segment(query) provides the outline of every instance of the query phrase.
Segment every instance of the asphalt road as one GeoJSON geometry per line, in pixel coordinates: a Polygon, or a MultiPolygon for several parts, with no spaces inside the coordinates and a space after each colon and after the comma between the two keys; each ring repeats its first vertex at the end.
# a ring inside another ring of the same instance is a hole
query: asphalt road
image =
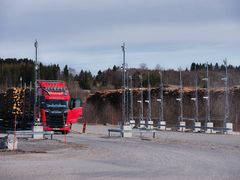
{"type": "Polygon", "coordinates": [[[74,125],[75,133],[71,133],[66,136],[66,145],[64,135],[55,135],[53,141],[47,140],[42,140],[38,142],[30,140],[19,141],[19,147],[25,151],[32,153],[6,154],[0,153],[0,179],[6,180],[15,179],[19,180],[30,179],[98,179],[181,179],[240,179],[240,136],[232,135],[216,135],[173,132],[161,132],[157,133],[156,138],[152,139],[150,135],[145,135],[141,139],[137,133],[131,138],[120,138],[118,134],[109,138],[107,135],[107,126],[87,126],[87,134],[81,134],[75,132],[81,130],[81,125],[74,125]]]}

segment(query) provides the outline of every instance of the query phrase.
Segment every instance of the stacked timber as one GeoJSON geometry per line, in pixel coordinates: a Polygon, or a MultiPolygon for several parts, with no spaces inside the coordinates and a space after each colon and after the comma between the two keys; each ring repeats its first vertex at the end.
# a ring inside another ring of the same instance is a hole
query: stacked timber
{"type": "Polygon", "coordinates": [[[5,93],[0,93],[0,129],[3,129],[3,115],[4,109],[3,111],[4,106],[4,102],[3,104],[5,97],[5,93]]]}
{"type": "Polygon", "coordinates": [[[25,129],[30,129],[32,127],[34,116],[34,91],[29,89],[29,88],[24,90],[24,97],[22,113],[23,113],[22,116],[23,116],[22,123],[22,128],[25,129]]]}
{"type": "Polygon", "coordinates": [[[15,122],[16,124],[16,128],[19,129],[30,129],[32,124],[33,118],[33,91],[32,93],[30,89],[14,88],[10,88],[12,89],[8,89],[6,93],[2,95],[0,95],[0,108],[1,106],[0,115],[2,121],[0,121],[0,128],[4,129],[5,130],[13,130],[15,126],[15,122]]]}

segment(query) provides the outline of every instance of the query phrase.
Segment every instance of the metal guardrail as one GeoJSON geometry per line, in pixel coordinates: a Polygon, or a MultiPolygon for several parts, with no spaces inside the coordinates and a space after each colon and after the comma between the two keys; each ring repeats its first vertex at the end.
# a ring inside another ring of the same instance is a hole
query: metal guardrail
{"type": "Polygon", "coordinates": [[[135,133],[140,133],[140,137],[142,138],[143,134],[146,133],[152,133],[152,137],[155,138],[156,136],[156,130],[152,129],[142,128],[138,129],[133,129],[132,132],[135,133]]]}
{"type": "Polygon", "coordinates": [[[116,132],[121,134],[121,137],[123,137],[123,130],[121,129],[108,129],[108,136],[111,136],[111,132],[116,132]]]}
{"type": "Polygon", "coordinates": [[[19,136],[29,135],[33,136],[35,134],[43,134],[45,136],[46,135],[50,135],[51,137],[51,141],[53,139],[54,131],[48,131],[38,132],[34,132],[30,130],[23,130],[19,131],[15,131],[17,132],[11,131],[6,131],[7,134],[16,134],[16,136],[20,135],[19,136]]]}
{"type": "Polygon", "coordinates": [[[152,135],[154,139],[156,135],[156,131],[152,129],[147,129],[143,128],[141,129],[126,130],[118,129],[108,129],[108,134],[109,138],[111,136],[111,132],[121,133],[120,134],[122,138],[124,133],[125,132],[140,133],[140,137],[144,136],[143,135],[143,133],[152,133],[152,135]]]}

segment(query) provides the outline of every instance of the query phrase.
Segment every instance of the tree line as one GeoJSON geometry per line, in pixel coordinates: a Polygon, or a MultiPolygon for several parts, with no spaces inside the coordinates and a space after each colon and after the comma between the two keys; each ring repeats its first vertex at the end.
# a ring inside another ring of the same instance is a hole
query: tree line
{"type": "MultiPolygon", "coordinates": [[[[160,71],[163,77],[163,84],[168,85],[179,85],[179,70],[169,69],[166,70],[161,68],[158,64],[155,69],[149,69],[144,65],[140,65],[140,68],[129,68],[127,71],[127,82],[130,87],[130,76],[132,79],[132,87],[140,87],[141,85],[140,74],[142,78],[142,83],[143,87],[148,87],[148,75],[149,77],[151,87],[158,87],[160,84],[160,71]]],[[[122,87],[122,69],[118,66],[114,66],[103,71],[99,70],[97,75],[93,76],[90,72],[84,71],[82,70],[79,75],[79,81],[80,87],[90,89],[94,91],[96,90],[113,89],[118,89],[122,87]]],[[[184,86],[195,86],[196,79],[198,81],[199,87],[206,87],[206,81],[201,80],[206,77],[206,64],[197,63],[193,62],[189,68],[182,70],[182,78],[184,86]]],[[[211,87],[224,87],[224,82],[221,78],[225,77],[225,72],[226,68],[224,64],[214,64],[210,63],[208,65],[210,84],[211,87]]],[[[227,65],[228,72],[229,86],[240,85],[240,66],[227,65]]]]}
{"type": "MultiPolygon", "coordinates": [[[[106,89],[118,89],[122,87],[122,70],[120,66],[114,66],[105,70],[99,70],[97,74],[93,75],[90,71],[82,70],[78,73],[73,69],[65,65],[62,70],[58,64],[53,64],[47,65],[40,63],[38,76],[42,79],[49,80],[63,80],[70,84],[77,84],[78,88],[89,90],[93,92],[106,89]]],[[[34,61],[30,59],[19,59],[13,58],[1,59],[0,57],[0,86],[1,90],[14,86],[20,86],[26,84],[28,87],[34,80],[34,61]]],[[[148,87],[148,73],[149,75],[149,79],[152,87],[156,87],[159,86],[160,80],[160,70],[163,76],[163,82],[165,85],[170,84],[175,85],[179,85],[179,71],[171,69],[166,70],[157,65],[155,69],[149,69],[144,65],[140,65],[140,68],[128,68],[127,73],[128,84],[130,87],[130,76],[132,79],[132,87],[140,87],[141,82],[140,79],[140,74],[142,78],[142,83],[144,87],[148,87]]],[[[197,78],[200,87],[205,87],[205,82],[201,80],[206,76],[206,64],[197,63],[193,62],[189,68],[182,70],[183,82],[183,86],[194,86],[197,78]]],[[[214,65],[210,63],[208,66],[211,83],[212,87],[224,86],[223,81],[220,79],[225,76],[225,65],[216,63],[214,65]]],[[[240,66],[236,66],[228,65],[229,79],[229,85],[236,85],[240,84],[240,66]]]]}
{"type": "MultiPolygon", "coordinates": [[[[4,89],[15,86],[22,86],[25,84],[28,86],[33,83],[34,79],[34,61],[30,59],[24,58],[26,59],[7,58],[9,59],[0,59],[0,85],[1,89],[4,89]]],[[[43,79],[59,79],[61,75],[61,73],[59,65],[55,64],[47,65],[43,65],[41,62],[39,65],[39,76],[43,79]]]]}

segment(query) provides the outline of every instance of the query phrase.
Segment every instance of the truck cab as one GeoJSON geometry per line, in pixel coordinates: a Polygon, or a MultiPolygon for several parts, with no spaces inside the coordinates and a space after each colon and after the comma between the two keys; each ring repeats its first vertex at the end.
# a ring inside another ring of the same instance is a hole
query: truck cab
{"type": "Polygon", "coordinates": [[[38,93],[37,91],[39,106],[39,117],[42,124],[44,128],[44,130],[59,131],[66,133],[70,131],[71,129],[72,124],[75,123],[80,120],[82,116],[82,112],[81,101],[79,98],[77,99],[70,98],[70,95],[66,85],[64,81],[50,81],[40,80],[42,81],[38,81],[38,93]]]}

